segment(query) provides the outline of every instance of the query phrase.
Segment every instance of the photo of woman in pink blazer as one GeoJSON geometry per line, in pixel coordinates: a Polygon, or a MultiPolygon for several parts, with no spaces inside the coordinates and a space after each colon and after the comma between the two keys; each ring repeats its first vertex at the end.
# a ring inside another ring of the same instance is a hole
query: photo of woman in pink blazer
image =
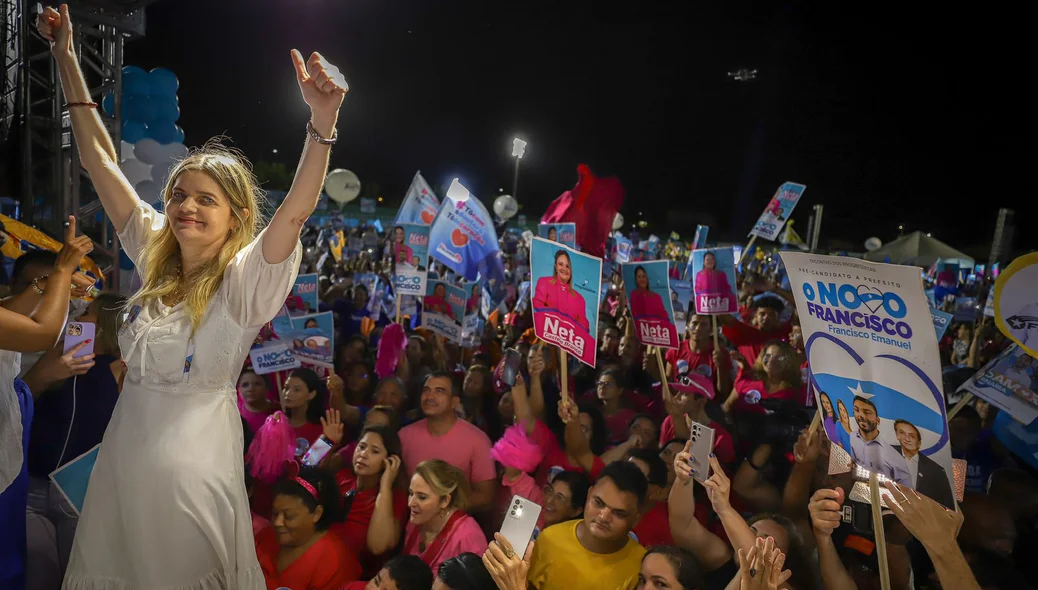
{"type": "Polygon", "coordinates": [[[576,292],[572,284],[572,267],[570,258],[566,250],[560,249],[555,252],[554,272],[551,277],[542,277],[538,279],[533,298],[533,306],[535,310],[547,309],[554,309],[568,317],[586,330],[590,330],[585,301],[582,295],[576,292]]]}

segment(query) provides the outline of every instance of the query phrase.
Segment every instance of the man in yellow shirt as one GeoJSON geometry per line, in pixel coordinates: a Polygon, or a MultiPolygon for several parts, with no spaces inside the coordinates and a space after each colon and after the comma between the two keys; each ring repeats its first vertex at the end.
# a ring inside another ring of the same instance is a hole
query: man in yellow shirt
{"type": "Polygon", "coordinates": [[[641,562],[646,550],[628,535],[640,518],[640,507],[644,504],[648,487],[646,477],[633,463],[616,462],[607,465],[589,492],[582,520],[565,522],[547,528],[540,535],[535,544],[528,577],[530,586],[539,590],[555,589],[576,590],[634,590],[637,586],[641,562]]]}

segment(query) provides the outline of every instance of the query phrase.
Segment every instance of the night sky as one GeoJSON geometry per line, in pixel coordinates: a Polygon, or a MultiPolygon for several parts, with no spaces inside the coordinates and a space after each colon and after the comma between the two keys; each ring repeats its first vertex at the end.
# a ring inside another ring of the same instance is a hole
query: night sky
{"type": "Polygon", "coordinates": [[[1017,210],[1017,250],[1038,247],[1028,222],[1038,211],[1033,191],[1034,96],[1023,90],[1034,67],[1023,63],[1026,18],[1015,23],[1010,15],[911,13],[900,3],[894,12],[874,4],[818,2],[505,2],[501,0],[161,0],[147,9],[148,35],[127,45],[126,65],[170,67],[180,78],[181,121],[190,146],[224,133],[253,160],[280,161],[294,168],[302,144],[307,111],[295,83],[288,49],[317,50],[343,69],[352,87],[340,119],[340,141],[332,156],[332,167],[350,168],[364,181],[378,181],[387,204],[397,205],[417,168],[437,190],[456,176],[489,204],[500,188],[512,192],[511,138],[518,134],[530,143],[522,163],[518,195],[524,214],[537,218],[549,201],[574,184],[577,163],[587,162],[598,175],[618,175],[627,189],[626,219],[636,220],[640,211],[660,235],[675,229],[690,238],[695,223],[710,223],[712,239],[742,239],[778,185],[790,179],[809,186],[793,218],[803,236],[812,204],[826,205],[822,240],[841,239],[854,249],[873,234],[887,242],[897,236],[899,222],[908,230],[922,229],[960,249],[986,254],[999,206],[1017,210]],[[726,72],[743,67],[759,69],[759,78],[749,83],[732,81],[726,72]]]}

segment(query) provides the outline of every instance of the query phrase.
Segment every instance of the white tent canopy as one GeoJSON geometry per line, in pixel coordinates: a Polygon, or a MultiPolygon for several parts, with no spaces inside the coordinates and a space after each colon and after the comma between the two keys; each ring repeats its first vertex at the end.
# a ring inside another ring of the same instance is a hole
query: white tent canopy
{"type": "Polygon", "coordinates": [[[889,257],[891,263],[929,267],[939,259],[945,262],[957,263],[962,268],[972,268],[975,263],[973,258],[951,247],[936,239],[927,236],[919,230],[901,237],[894,241],[866,254],[865,258],[870,261],[883,262],[889,257]]]}

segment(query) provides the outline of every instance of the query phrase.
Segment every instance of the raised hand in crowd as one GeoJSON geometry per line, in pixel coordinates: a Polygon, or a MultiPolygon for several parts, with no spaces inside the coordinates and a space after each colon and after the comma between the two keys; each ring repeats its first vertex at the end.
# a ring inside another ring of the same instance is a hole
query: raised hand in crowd
{"type": "Polygon", "coordinates": [[[828,590],[857,590],[857,586],[842,562],[831,535],[842,524],[842,506],[846,496],[842,488],[834,489],[819,489],[812,495],[809,506],[811,522],[818,550],[819,563],[823,585],[828,590]]]}
{"type": "Polygon", "coordinates": [[[494,533],[494,540],[488,546],[482,557],[483,563],[493,579],[499,590],[527,590],[527,578],[530,566],[530,560],[533,554],[534,541],[529,542],[524,554],[515,551],[507,539],[499,533],[494,533]]]}
{"type": "Polygon", "coordinates": [[[334,446],[338,447],[342,441],[344,433],[344,426],[340,416],[340,412],[333,408],[329,408],[326,412],[324,417],[321,417],[322,432],[324,436],[332,442],[334,446]]]}
{"type": "Polygon", "coordinates": [[[766,539],[757,538],[754,544],[749,550],[739,549],[737,555],[739,568],[739,572],[728,586],[727,590],[777,590],[783,587],[792,575],[791,571],[783,569],[785,561],[785,554],[774,546],[774,540],[771,536],[766,539]]]}
{"type": "Polygon", "coordinates": [[[675,483],[670,490],[668,501],[670,529],[676,545],[692,553],[696,557],[706,570],[714,570],[730,561],[732,557],[732,550],[729,544],[704,527],[695,515],[695,487],[691,485],[692,469],[691,441],[686,441],[683,450],[674,456],[675,483]]]}

